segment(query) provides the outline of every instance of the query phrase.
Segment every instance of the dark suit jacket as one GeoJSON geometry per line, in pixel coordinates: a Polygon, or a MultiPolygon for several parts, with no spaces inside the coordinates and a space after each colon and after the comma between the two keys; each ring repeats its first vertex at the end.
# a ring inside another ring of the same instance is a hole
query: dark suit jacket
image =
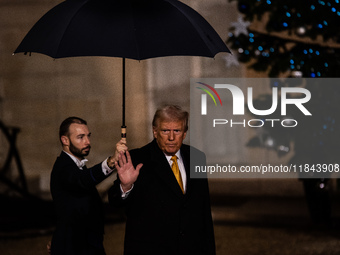
{"type": "MultiPolygon", "coordinates": [[[[182,144],[181,153],[186,170],[187,178],[187,188],[185,196],[182,192],[165,157],[155,141],[139,149],[132,150],[130,153],[135,166],[140,163],[143,163],[139,176],[132,190],[127,199],[122,201],[118,178],[113,187],[109,191],[109,201],[113,206],[125,205],[127,217],[124,250],[124,254],[173,255],[210,255],[215,254],[215,246],[209,194],[207,179],[190,179],[190,147],[182,144]]],[[[191,152],[195,154],[195,158],[200,165],[205,164],[205,155],[201,152],[191,147],[191,152]]]]}
{"type": "Polygon", "coordinates": [[[95,185],[102,181],[106,177],[102,172],[101,163],[89,169],[80,170],[71,158],[63,151],[55,163],[51,175],[51,180],[50,187],[53,200],[58,221],[52,240],[51,255],[71,255],[75,254],[82,255],[98,255],[105,254],[103,246],[104,222],[103,204],[97,191],[95,185]]]}

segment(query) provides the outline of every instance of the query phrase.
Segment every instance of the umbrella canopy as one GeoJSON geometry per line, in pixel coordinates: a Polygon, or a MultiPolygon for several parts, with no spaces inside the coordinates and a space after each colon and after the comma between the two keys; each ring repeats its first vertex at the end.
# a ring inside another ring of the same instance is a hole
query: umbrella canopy
{"type": "Polygon", "coordinates": [[[58,5],[45,14],[33,27],[23,40],[14,53],[23,52],[35,52],[45,54],[54,58],[81,56],[106,56],[127,58],[139,60],[150,58],[166,56],[198,56],[213,57],[220,52],[230,52],[221,38],[203,17],[190,7],[177,0],[68,0],[58,5]]]}
{"type": "Polygon", "coordinates": [[[27,53],[35,52],[44,54],[54,58],[60,58],[82,56],[98,56],[119,57],[123,58],[123,126],[125,126],[125,58],[140,60],[157,57],[172,56],[196,56],[213,57],[220,52],[230,52],[226,45],[209,23],[198,13],[188,6],[177,0],[66,0],[50,10],[36,23],[24,38],[14,53],[22,52],[27,53]]]}

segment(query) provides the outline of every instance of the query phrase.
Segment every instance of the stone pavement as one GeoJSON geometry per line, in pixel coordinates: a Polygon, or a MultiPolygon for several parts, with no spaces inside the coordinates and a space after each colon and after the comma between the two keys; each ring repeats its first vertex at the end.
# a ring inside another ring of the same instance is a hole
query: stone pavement
{"type": "MultiPolygon", "coordinates": [[[[271,254],[283,255],[290,254],[313,255],[331,255],[340,254],[340,235],[339,231],[340,221],[340,209],[338,197],[333,197],[332,217],[333,225],[316,225],[311,222],[304,197],[259,197],[212,195],[212,209],[215,231],[217,255],[244,255],[271,254]]],[[[10,214],[4,214],[9,207],[3,207],[0,220],[0,254],[9,255],[29,255],[46,254],[46,244],[50,240],[54,224],[53,218],[50,214],[51,210],[50,203],[46,203],[40,208],[23,204],[19,205],[16,200],[15,204],[6,204],[13,209],[17,209],[10,214]]],[[[113,213],[110,207],[106,204],[107,214],[107,223],[105,229],[106,233],[104,243],[108,255],[122,255],[124,235],[124,216],[120,213],[113,213]]]]}

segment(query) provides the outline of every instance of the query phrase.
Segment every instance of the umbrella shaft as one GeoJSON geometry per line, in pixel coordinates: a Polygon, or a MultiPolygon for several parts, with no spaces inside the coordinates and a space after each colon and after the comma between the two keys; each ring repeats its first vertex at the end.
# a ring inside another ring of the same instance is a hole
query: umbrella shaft
{"type": "Polygon", "coordinates": [[[122,126],[125,127],[125,58],[123,58],[122,61],[122,70],[123,68],[122,72],[123,74],[122,79],[123,83],[122,90],[122,126]]]}
{"type": "Polygon", "coordinates": [[[123,75],[122,79],[123,83],[122,90],[122,121],[121,132],[121,136],[126,142],[126,134],[125,117],[125,58],[123,58],[122,63],[123,75]]]}

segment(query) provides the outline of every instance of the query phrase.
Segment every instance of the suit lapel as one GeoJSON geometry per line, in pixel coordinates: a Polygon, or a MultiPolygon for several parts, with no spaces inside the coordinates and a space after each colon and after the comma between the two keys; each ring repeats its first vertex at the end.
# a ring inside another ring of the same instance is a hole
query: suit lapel
{"type": "Polygon", "coordinates": [[[190,151],[189,146],[185,145],[182,145],[181,150],[181,154],[183,162],[185,168],[186,176],[186,195],[188,195],[190,193],[191,189],[190,169],[190,151]]]}
{"type": "Polygon", "coordinates": [[[173,192],[180,197],[183,197],[183,194],[181,190],[169,164],[164,154],[159,148],[155,140],[152,144],[151,152],[152,158],[152,163],[153,167],[152,168],[154,172],[173,192]]]}

